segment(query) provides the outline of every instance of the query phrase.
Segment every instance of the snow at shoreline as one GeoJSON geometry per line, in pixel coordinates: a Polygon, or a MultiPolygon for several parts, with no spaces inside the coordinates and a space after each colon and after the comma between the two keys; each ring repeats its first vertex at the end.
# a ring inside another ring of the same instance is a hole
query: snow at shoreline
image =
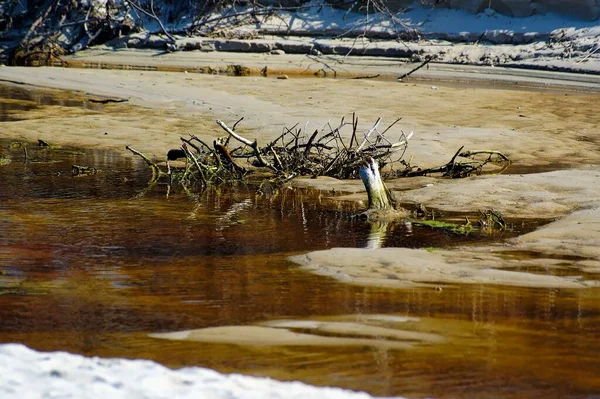
{"type": "MultiPolygon", "coordinates": [[[[566,34],[571,37],[576,31],[578,36],[600,36],[600,20],[586,21],[551,12],[524,17],[513,17],[500,14],[492,10],[476,14],[463,10],[440,7],[434,8],[421,4],[418,0],[402,12],[394,13],[395,21],[386,13],[362,13],[350,11],[326,5],[320,0],[315,0],[312,7],[307,3],[308,8],[297,11],[278,11],[276,16],[260,19],[259,23],[252,22],[228,27],[232,38],[236,37],[235,31],[241,36],[263,32],[258,35],[272,33],[289,37],[308,35],[314,34],[320,36],[324,34],[332,38],[349,34],[361,35],[367,33],[371,36],[386,35],[393,39],[399,31],[415,30],[429,39],[451,39],[459,41],[470,41],[480,38],[483,33],[487,33],[487,39],[495,43],[504,43],[517,44],[531,41],[541,37],[566,34]]],[[[193,23],[188,14],[176,21],[164,24],[170,32],[186,29],[193,23]]],[[[251,6],[232,9],[226,8],[210,16],[215,19],[237,13],[244,13],[252,10],[251,6]]],[[[157,33],[162,31],[160,26],[153,19],[144,19],[144,27],[148,32],[157,33]]],[[[105,0],[94,0],[101,3],[105,0]]],[[[166,4],[165,10],[170,7],[166,4]]]]}
{"type": "Polygon", "coordinates": [[[430,9],[423,7],[416,7],[401,16],[402,20],[411,27],[429,33],[441,32],[446,33],[459,33],[464,31],[473,32],[480,32],[493,30],[510,31],[523,33],[530,32],[546,33],[567,27],[580,28],[592,27],[598,25],[600,21],[582,21],[552,13],[527,17],[517,18],[494,13],[488,14],[484,13],[474,14],[461,10],[451,9],[430,9]]]}
{"type": "Polygon", "coordinates": [[[195,367],[172,370],[152,361],[140,360],[89,358],[63,352],[39,352],[32,350],[21,344],[0,344],[0,399],[32,399],[43,398],[64,399],[68,398],[79,399],[186,399],[240,399],[244,398],[269,399],[283,398],[356,399],[368,399],[372,397],[368,394],[335,388],[323,388],[315,387],[299,382],[281,382],[266,378],[259,378],[233,374],[227,375],[208,369],[195,367]]]}
{"type": "MultiPolygon", "coordinates": [[[[519,18],[504,15],[494,12],[475,14],[462,10],[456,9],[427,7],[416,2],[404,12],[396,15],[406,28],[416,29],[423,34],[441,34],[450,35],[464,33],[478,33],[488,31],[497,31],[517,33],[550,33],[556,30],[567,28],[581,29],[594,27],[600,25],[600,21],[584,21],[553,13],[519,18]]],[[[388,15],[380,14],[365,15],[360,13],[351,13],[335,8],[318,6],[304,12],[292,13],[282,13],[281,18],[273,19],[273,24],[293,30],[312,30],[316,31],[331,28],[340,28],[347,30],[362,28],[370,25],[370,31],[386,31],[393,33],[394,28],[388,15]]]]}
{"type": "MultiPolygon", "coordinates": [[[[176,34],[174,43],[168,43],[164,37],[148,33],[162,31],[154,21],[147,21],[145,25],[147,31],[113,40],[109,45],[119,48],[168,48],[172,51],[187,50],[246,52],[268,52],[281,49],[287,53],[321,55],[361,55],[411,58],[414,63],[428,59],[441,63],[528,67],[600,74],[600,21],[585,21],[554,13],[549,13],[519,18],[499,14],[492,10],[477,14],[455,9],[426,7],[416,2],[404,12],[396,14],[394,19],[383,13],[365,14],[324,6],[317,0],[317,6],[295,12],[279,11],[277,17],[263,18],[260,23],[249,23],[231,26],[226,29],[227,37],[185,36],[176,34]],[[397,41],[398,32],[404,32],[411,40],[397,41]],[[414,32],[418,32],[419,40],[414,40],[414,32]],[[364,34],[373,40],[360,39],[364,34]]],[[[183,17],[178,23],[166,26],[174,32],[189,25],[190,21],[183,17]]],[[[232,10],[225,10],[214,14],[215,18],[224,16],[232,10]]],[[[236,12],[248,11],[242,8],[236,12]]]]}

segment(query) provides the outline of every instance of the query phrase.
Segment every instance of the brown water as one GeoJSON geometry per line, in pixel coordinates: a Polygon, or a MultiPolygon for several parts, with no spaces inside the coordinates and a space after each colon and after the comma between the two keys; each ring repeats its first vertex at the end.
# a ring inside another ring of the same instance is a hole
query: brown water
{"type": "MultiPolygon", "coordinates": [[[[358,247],[366,246],[371,228],[366,223],[350,220],[345,215],[357,211],[353,204],[340,204],[315,191],[283,189],[268,196],[258,196],[254,187],[240,186],[197,194],[188,194],[159,185],[147,188],[148,172],[141,163],[111,152],[90,150],[43,149],[30,145],[27,163],[20,149],[9,150],[3,141],[0,156],[13,161],[0,167],[0,342],[22,342],[36,349],[72,351],[89,355],[150,358],[171,366],[193,365],[283,379],[298,379],[312,384],[341,386],[387,396],[474,398],[519,397],[589,397],[600,394],[600,290],[528,289],[478,285],[444,286],[442,292],[425,288],[401,290],[349,286],[304,272],[285,259],[291,254],[339,246],[358,247]],[[367,347],[253,347],[219,344],[168,341],[149,338],[147,333],[227,325],[245,325],[272,319],[320,317],[373,313],[423,317],[424,328],[448,335],[446,343],[404,351],[367,347]],[[72,177],[71,164],[94,166],[100,170],[95,176],[72,177]]],[[[504,239],[500,236],[458,236],[399,223],[388,230],[385,246],[440,247],[504,239]]],[[[527,270],[551,274],[566,274],[570,259],[564,259],[564,265],[554,270],[527,270]]],[[[525,253],[524,260],[545,255],[525,253]]],[[[525,232],[536,226],[518,224],[525,232]]]]}

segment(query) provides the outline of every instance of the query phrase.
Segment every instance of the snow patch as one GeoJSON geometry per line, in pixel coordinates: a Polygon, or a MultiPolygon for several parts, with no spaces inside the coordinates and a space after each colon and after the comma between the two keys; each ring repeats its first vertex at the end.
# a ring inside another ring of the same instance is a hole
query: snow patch
{"type": "Polygon", "coordinates": [[[32,350],[21,344],[1,344],[0,352],[0,398],[5,399],[44,398],[63,399],[69,398],[84,399],[165,399],[169,398],[186,399],[278,399],[310,398],[331,399],[368,399],[373,397],[366,393],[327,387],[323,388],[315,387],[299,382],[282,382],[266,378],[259,378],[234,374],[222,374],[210,369],[193,367],[174,370],[148,360],[109,359],[94,357],[88,357],[62,352],[39,352],[32,350]]]}

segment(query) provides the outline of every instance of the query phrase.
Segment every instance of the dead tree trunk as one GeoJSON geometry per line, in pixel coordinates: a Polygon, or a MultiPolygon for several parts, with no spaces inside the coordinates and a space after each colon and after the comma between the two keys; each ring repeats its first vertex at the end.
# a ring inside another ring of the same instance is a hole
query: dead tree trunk
{"type": "Polygon", "coordinates": [[[390,210],[395,209],[395,201],[391,193],[387,188],[383,181],[379,172],[379,168],[377,163],[373,158],[369,157],[359,168],[359,175],[366,189],[368,197],[368,210],[390,210]]]}

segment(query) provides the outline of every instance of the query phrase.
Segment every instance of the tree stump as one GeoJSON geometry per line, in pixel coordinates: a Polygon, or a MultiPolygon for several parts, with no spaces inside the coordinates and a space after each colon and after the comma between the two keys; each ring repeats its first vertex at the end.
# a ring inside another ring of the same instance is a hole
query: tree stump
{"type": "Polygon", "coordinates": [[[394,209],[395,205],[395,201],[391,193],[387,188],[381,177],[377,163],[371,156],[359,167],[359,175],[366,189],[368,197],[368,210],[383,210],[394,209]]]}
{"type": "Polygon", "coordinates": [[[359,175],[366,189],[368,197],[368,209],[362,214],[369,220],[391,220],[404,217],[408,213],[403,209],[396,208],[396,201],[391,191],[386,186],[381,177],[377,162],[372,157],[368,157],[359,168],[359,175]]]}

